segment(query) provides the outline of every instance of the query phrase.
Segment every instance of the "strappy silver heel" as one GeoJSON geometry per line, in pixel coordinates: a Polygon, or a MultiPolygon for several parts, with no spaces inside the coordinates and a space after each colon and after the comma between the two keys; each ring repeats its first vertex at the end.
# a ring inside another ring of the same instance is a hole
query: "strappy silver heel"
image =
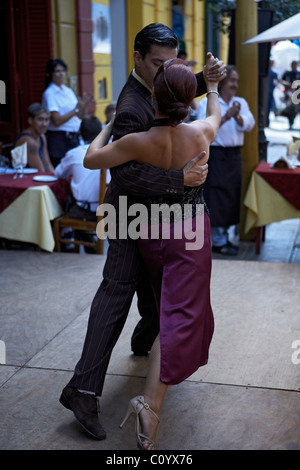
{"type": "Polygon", "coordinates": [[[132,399],[129,402],[128,410],[124,419],[120,426],[121,429],[127,421],[131,416],[135,416],[136,424],[136,439],[137,445],[140,450],[154,450],[154,442],[149,437],[145,435],[140,432],[141,428],[141,424],[139,414],[143,409],[145,409],[153,414],[159,423],[160,422],[159,418],[155,412],[152,409],[149,404],[145,402],[144,396],[137,396],[132,399]],[[149,445],[148,449],[145,449],[145,445],[149,445]]]}

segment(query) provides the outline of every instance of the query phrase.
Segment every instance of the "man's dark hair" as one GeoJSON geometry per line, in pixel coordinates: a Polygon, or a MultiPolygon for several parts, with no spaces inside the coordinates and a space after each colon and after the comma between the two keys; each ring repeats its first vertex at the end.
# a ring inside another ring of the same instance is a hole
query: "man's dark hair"
{"type": "Polygon", "coordinates": [[[44,106],[39,103],[32,103],[28,108],[27,113],[29,118],[34,118],[38,115],[42,113],[46,113],[49,114],[48,108],[44,106]]]}
{"type": "Polygon", "coordinates": [[[102,127],[102,125],[100,121],[97,117],[93,116],[88,116],[84,118],[83,117],[80,128],[80,133],[85,143],[91,143],[97,136],[101,131],[102,127]]]}
{"type": "Polygon", "coordinates": [[[178,47],[179,43],[178,39],[174,32],[170,28],[163,24],[159,23],[151,23],[142,29],[135,37],[134,50],[139,52],[143,59],[146,54],[150,52],[154,44],[159,45],[164,47],[168,47],[173,49],[178,47]]]}

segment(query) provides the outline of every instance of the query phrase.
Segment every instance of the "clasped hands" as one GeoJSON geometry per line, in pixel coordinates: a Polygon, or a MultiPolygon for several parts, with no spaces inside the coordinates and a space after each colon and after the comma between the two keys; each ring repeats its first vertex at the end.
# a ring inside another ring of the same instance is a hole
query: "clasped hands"
{"type": "Polygon", "coordinates": [[[239,102],[238,101],[234,101],[232,106],[227,110],[226,115],[225,115],[227,119],[230,119],[232,117],[237,118],[239,114],[241,106],[239,102]]]}

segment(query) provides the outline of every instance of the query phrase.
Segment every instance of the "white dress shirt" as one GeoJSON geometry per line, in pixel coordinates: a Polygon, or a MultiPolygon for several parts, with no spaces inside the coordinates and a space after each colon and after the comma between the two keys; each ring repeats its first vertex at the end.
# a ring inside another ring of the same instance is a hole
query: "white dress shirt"
{"type": "MultiPolygon", "coordinates": [[[[222,118],[224,116],[230,107],[232,107],[234,101],[238,101],[241,105],[239,113],[243,120],[243,125],[240,127],[233,117],[220,126],[215,141],[210,145],[215,146],[229,147],[240,146],[244,145],[244,132],[248,132],[252,130],[255,124],[255,120],[249,108],[248,104],[244,98],[233,96],[228,105],[221,96],[219,98],[222,118]]],[[[200,102],[198,106],[197,119],[206,119],[206,114],[207,98],[205,97],[200,102]]]]}
{"type": "MultiPolygon", "coordinates": [[[[77,107],[78,100],[75,94],[72,89],[64,85],[63,84],[61,88],[52,82],[45,91],[43,95],[42,104],[47,107],[50,113],[55,111],[59,113],[60,115],[64,115],[77,107]]],[[[49,129],[51,131],[78,132],[80,127],[81,121],[77,116],[74,116],[60,126],[56,127],[50,119],[49,129]]]]}
{"type": "MultiPolygon", "coordinates": [[[[83,166],[83,160],[89,146],[89,144],[83,144],[67,152],[59,164],[55,169],[55,176],[59,178],[66,178],[72,175],[71,182],[71,188],[73,196],[76,200],[87,201],[95,204],[91,204],[90,210],[96,212],[98,206],[100,178],[100,170],[92,170],[88,169],[83,166]]],[[[110,171],[106,169],[107,173],[106,180],[108,184],[110,180],[110,171]]],[[[78,203],[79,207],[83,204],[78,203]]]]}

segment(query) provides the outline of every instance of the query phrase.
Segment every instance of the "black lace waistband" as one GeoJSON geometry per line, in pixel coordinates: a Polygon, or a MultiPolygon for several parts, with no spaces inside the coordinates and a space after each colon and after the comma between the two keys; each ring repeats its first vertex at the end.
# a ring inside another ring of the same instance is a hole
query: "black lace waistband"
{"type": "Polygon", "coordinates": [[[149,220],[153,222],[153,212],[157,209],[152,206],[157,204],[162,210],[163,206],[167,206],[172,210],[168,210],[166,213],[168,220],[164,220],[163,210],[159,211],[159,220],[157,220],[157,214],[155,214],[155,221],[160,223],[166,221],[172,222],[189,217],[194,217],[198,214],[209,213],[204,199],[203,190],[203,186],[195,187],[189,187],[185,186],[183,196],[176,198],[165,197],[163,196],[147,198],[145,204],[148,210],[149,220]],[[152,213],[152,219],[150,218],[152,213]]]}

